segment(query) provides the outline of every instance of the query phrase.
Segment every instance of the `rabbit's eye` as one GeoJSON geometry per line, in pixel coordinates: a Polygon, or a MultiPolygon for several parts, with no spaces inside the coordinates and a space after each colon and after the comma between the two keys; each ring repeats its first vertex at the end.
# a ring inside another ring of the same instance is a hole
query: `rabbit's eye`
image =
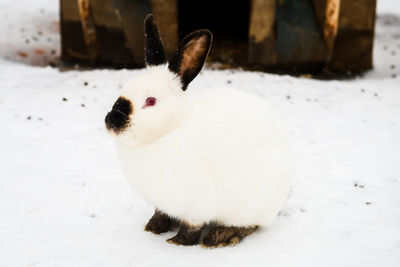
{"type": "Polygon", "coordinates": [[[152,97],[148,97],[146,100],[145,105],[145,107],[150,106],[154,106],[156,103],[156,98],[152,97]]]}

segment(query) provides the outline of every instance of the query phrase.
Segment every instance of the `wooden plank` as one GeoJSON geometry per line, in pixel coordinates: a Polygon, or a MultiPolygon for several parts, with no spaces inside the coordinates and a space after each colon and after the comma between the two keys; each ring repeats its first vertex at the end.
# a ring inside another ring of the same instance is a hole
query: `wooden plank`
{"type": "Polygon", "coordinates": [[[374,35],[376,8],[376,0],[355,0],[351,1],[341,1],[341,5],[339,19],[339,27],[333,54],[332,61],[329,65],[329,68],[334,71],[345,72],[358,72],[367,70],[372,68],[372,58],[374,35]]]}
{"type": "Polygon", "coordinates": [[[77,0],[78,4],[78,8],[80,20],[82,27],[82,31],[85,42],[88,55],[89,59],[94,63],[97,59],[99,54],[99,44],[96,37],[95,23],[94,22],[92,11],[90,4],[90,0],[77,0]]]}
{"type": "Polygon", "coordinates": [[[313,0],[316,13],[318,19],[325,44],[327,48],[327,62],[332,58],[335,40],[336,38],[339,25],[339,12],[340,8],[341,0],[313,0]]]}
{"type": "MultiPolygon", "coordinates": [[[[115,67],[125,67],[135,65],[143,65],[143,56],[134,52],[136,48],[131,48],[128,37],[133,38],[124,31],[128,28],[130,32],[137,32],[137,29],[142,30],[143,21],[140,29],[134,25],[129,25],[130,21],[129,18],[133,16],[132,7],[131,3],[142,2],[144,1],[117,0],[119,1],[101,0],[91,0],[94,20],[96,25],[97,38],[100,44],[100,57],[99,62],[103,65],[111,65],[115,67]],[[122,19],[119,17],[119,13],[122,9],[121,15],[122,19]]],[[[139,42],[136,39],[134,43],[139,42]]]]}
{"type": "Polygon", "coordinates": [[[312,0],[314,5],[314,8],[316,12],[317,18],[319,22],[320,27],[322,32],[325,24],[326,16],[326,14],[327,0],[312,0]]]}
{"type": "Polygon", "coordinates": [[[275,52],[275,30],[274,32],[276,1],[274,0],[251,0],[249,34],[248,57],[249,63],[253,64],[272,65],[277,62],[277,56],[275,52]]]}
{"type": "Polygon", "coordinates": [[[280,0],[276,12],[276,32],[275,51],[278,57],[277,62],[281,64],[292,64],[296,65],[307,63],[318,63],[325,62],[326,58],[326,49],[312,2],[308,0],[280,0]]]}
{"type": "Polygon", "coordinates": [[[73,21],[78,22],[80,22],[79,12],[78,3],[77,1],[65,0],[60,0],[60,13],[62,17],[63,20],[73,21]]]}
{"type": "MultiPolygon", "coordinates": [[[[243,60],[239,61],[236,57],[228,56],[228,60],[233,60],[238,64],[246,65],[246,55],[250,67],[261,69],[310,69],[322,68],[324,63],[328,61],[327,69],[334,71],[362,71],[372,67],[372,52],[375,16],[376,0],[355,0],[351,1],[331,0],[250,0],[249,26],[247,52],[243,52],[243,60]],[[302,66],[313,66],[310,68],[302,68],[302,66]]],[[[169,56],[174,53],[178,43],[178,0],[60,0],[62,59],[73,62],[85,62],[102,65],[111,65],[115,67],[130,66],[143,66],[144,62],[143,43],[144,45],[143,20],[147,13],[153,13],[169,56]]],[[[200,25],[218,25],[223,30],[226,26],[225,22],[229,16],[222,16],[218,23],[210,17],[204,18],[200,25]]],[[[230,40],[237,50],[246,51],[245,38],[230,40]]],[[[186,28],[202,27],[190,22],[190,14],[185,23],[186,28]]],[[[218,33],[221,43],[225,41],[223,32],[218,33]]],[[[237,27],[244,25],[242,21],[238,22],[237,27]]]]}
{"type": "Polygon", "coordinates": [[[249,63],[261,64],[265,66],[282,65],[290,66],[292,64],[297,66],[325,62],[327,51],[317,20],[314,8],[310,0],[281,0],[277,1],[265,0],[253,0],[251,8],[249,39],[249,63]]]}
{"type": "Polygon", "coordinates": [[[86,45],[83,35],[81,22],[80,21],[78,3],[77,1],[65,0],[60,0],[60,21],[61,43],[61,56],[63,61],[71,62],[86,61],[90,59],[87,52],[86,45]]]}
{"type": "MultiPolygon", "coordinates": [[[[119,0],[117,1],[113,1],[113,12],[117,19],[121,28],[121,36],[119,38],[121,44],[119,49],[123,48],[127,50],[124,54],[128,54],[124,59],[120,58],[119,60],[125,60],[126,63],[129,60],[131,64],[142,66],[144,65],[144,29],[143,22],[146,15],[152,12],[152,8],[151,1],[147,0],[138,1],[126,0],[119,0]]],[[[113,33],[109,30],[113,28],[108,27],[108,35],[113,33]]],[[[109,52],[112,52],[111,47],[109,52]]]]}
{"type": "Polygon", "coordinates": [[[341,31],[347,30],[354,31],[369,31],[374,28],[375,22],[376,0],[354,0],[350,1],[341,1],[341,9],[340,13],[339,26],[341,31]]]}
{"type": "Polygon", "coordinates": [[[327,43],[328,49],[332,52],[339,25],[339,14],[341,2],[341,0],[327,0],[326,14],[326,18],[325,22],[323,35],[326,43],[327,43]]]}
{"type": "Polygon", "coordinates": [[[178,0],[151,0],[152,6],[152,11],[156,22],[158,26],[159,32],[164,44],[166,53],[168,57],[172,57],[178,45],[178,0]]]}

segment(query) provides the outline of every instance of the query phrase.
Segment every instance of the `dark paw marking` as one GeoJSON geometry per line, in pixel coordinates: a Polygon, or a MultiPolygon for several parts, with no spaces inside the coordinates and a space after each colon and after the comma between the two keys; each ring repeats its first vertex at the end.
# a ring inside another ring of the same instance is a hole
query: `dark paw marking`
{"type": "Polygon", "coordinates": [[[203,239],[200,245],[205,248],[215,248],[220,247],[233,246],[237,244],[245,237],[256,231],[257,227],[256,226],[252,227],[235,227],[217,226],[212,228],[203,239]]]}
{"type": "Polygon", "coordinates": [[[167,232],[177,226],[177,221],[166,214],[161,212],[161,211],[156,210],[154,214],[145,227],[145,231],[151,232],[155,234],[159,234],[167,232]]]}
{"type": "Polygon", "coordinates": [[[185,224],[181,224],[180,229],[177,234],[173,237],[167,240],[169,243],[177,245],[182,245],[189,246],[198,244],[199,242],[200,237],[202,229],[201,227],[197,227],[189,226],[185,224]]]}

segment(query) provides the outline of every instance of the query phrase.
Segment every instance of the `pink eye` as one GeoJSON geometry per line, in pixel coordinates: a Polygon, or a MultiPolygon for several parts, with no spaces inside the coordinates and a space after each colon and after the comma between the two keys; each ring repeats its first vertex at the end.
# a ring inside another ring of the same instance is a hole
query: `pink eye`
{"type": "Polygon", "coordinates": [[[154,106],[156,103],[156,98],[152,97],[148,97],[146,100],[145,105],[145,107],[150,106],[154,106]]]}

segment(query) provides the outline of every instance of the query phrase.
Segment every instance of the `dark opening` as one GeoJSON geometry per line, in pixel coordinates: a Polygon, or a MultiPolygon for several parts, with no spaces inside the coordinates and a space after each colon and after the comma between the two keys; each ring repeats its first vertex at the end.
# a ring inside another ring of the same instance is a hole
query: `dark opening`
{"type": "Polygon", "coordinates": [[[250,1],[212,0],[193,1],[183,0],[178,0],[178,5],[179,39],[181,40],[186,34],[199,29],[208,29],[213,33],[214,39],[213,46],[209,57],[214,61],[219,61],[223,63],[239,65],[247,63],[247,47],[249,26],[250,6],[250,1]]]}

